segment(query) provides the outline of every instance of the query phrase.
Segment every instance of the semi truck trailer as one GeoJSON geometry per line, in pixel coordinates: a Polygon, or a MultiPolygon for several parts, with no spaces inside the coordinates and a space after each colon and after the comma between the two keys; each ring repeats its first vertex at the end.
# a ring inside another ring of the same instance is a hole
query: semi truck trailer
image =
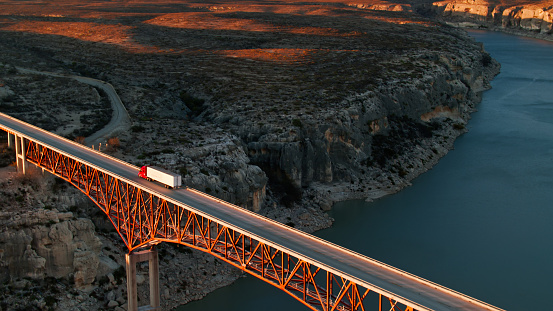
{"type": "Polygon", "coordinates": [[[181,175],[174,173],[159,167],[146,165],[148,166],[142,166],[138,174],[138,176],[146,179],[156,181],[164,184],[166,188],[179,188],[182,184],[182,180],[181,175]]]}

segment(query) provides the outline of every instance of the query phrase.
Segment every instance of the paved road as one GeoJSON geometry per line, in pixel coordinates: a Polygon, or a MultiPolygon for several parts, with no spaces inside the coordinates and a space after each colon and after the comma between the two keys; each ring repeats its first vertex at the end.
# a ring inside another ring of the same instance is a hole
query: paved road
{"type": "Polygon", "coordinates": [[[137,176],[138,168],[125,162],[116,159],[32,126],[0,113],[0,128],[16,132],[48,146],[135,186],[208,217],[233,229],[247,234],[265,243],[348,279],[362,286],[411,306],[418,310],[502,310],[389,266],[362,255],[350,251],[315,237],[285,226],[246,210],[221,203],[193,191],[184,189],[174,190],[167,189],[157,183],[147,181],[137,176]]]}
{"type": "Polygon", "coordinates": [[[112,117],[109,123],[103,128],[85,139],[86,146],[97,145],[100,143],[105,143],[109,137],[110,138],[123,131],[128,131],[130,127],[130,119],[127,110],[112,85],[106,82],[99,80],[80,76],[38,71],[19,67],[16,67],[17,70],[23,73],[37,74],[51,76],[55,77],[70,78],[89,85],[100,88],[107,94],[111,104],[112,111],[112,117]]]}

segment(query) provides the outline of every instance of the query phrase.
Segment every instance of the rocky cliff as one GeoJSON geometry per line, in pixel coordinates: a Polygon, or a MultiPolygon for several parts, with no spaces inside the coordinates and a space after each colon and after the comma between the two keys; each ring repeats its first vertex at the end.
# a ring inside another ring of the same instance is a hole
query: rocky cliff
{"type": "Polygon", "coordinates": [[[293,199],[293,189],[302,190],[310,189],[329,200],[323,192],[328,190],[328,185],[335,185],[344,192],[343,184],[347,184],[346,191],[350,197],[370,196],[370,187],[394,191],[426,169],[428,164],[418,148],[432,142],[441,146],[440,152],[436,151],[436,158],[444,154],[456,136],[463,132],[464,126],[479,99],[479,93],[489,87],[489,81],[498,71],[498,65],[482,49],[475,49],[453,56],[437,52],[432,52],[414,57],[410,61],[396,60],[407,67],[418,63],[425,64],[424,74],[412,76],[408,81],[392,79],[385,81],[376,89],[347,97],[339,105],[317,115],[301,114],[282,127],[271,124],[259,126],[247,122],[231,128],[242,140],[251,163],[260,166],[268,176],[273,189],[284,193],[284,199],[293,199]]]}
{"type": "Polygon", "coordinates": [[[437,17],[442,20],[467,27],[482,27],[507,31],[548,40],[552,40],[553,12],[553,2],[549,1],[494,1],[472,0],[465,0],[461,1],[446,1],[434,2],[430,11],[437,17]]]}
{"type": "Polygon", "coordinates": [[[57,278],[66,277],[72,274],[76,288],[83,288],[92,283],[95,279],[99,261],[98,255],[101,245],[100,241],[95,235],[94,226],[89,219],[73,219],[72,213],[65,213],[38,211],[34,212],[28,212],[23,215],[12,215],[8,218],[5,212],[0,217],[6,218],[10,225],[5,232],[0,233],[0,246],[4,250],[0,265],[6,270],[1,274],[3,279],[28,277],[32,279],[43,279],[48,276],[57,278]]]}
{"type": "MultiPolygon", "coordinates": [[[[55,194],[49,193],[51,183],[44,184],[38,181],[35,173],[28,176],[13,175],[2,181],[2,208],[0,212],[0,282],[21,278],[27,278],[37,280],[43,280],[48,277],[59,278],[70,278],[77,288],[86,289],[95,281],[98,271],[105,272],[104,265],[100,258],[102,244],[96,235],[94,226],[91,220],[83,218],[77,218],[71,211],[61,212],[56,208],[67,210],[68,204],[76,204],[69,194],[55,194]]],[[[3,169],[2,176],[9,174],[3,169]]]]}

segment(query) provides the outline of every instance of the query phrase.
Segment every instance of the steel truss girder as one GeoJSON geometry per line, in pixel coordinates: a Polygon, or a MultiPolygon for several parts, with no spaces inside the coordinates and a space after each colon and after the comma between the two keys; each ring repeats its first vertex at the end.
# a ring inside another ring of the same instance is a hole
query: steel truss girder
{"type": "MultiPolygon", "coordinates": [[[[32,163],[67,181],[84,193],[106,214],[131,253],[134,250],[163,242],[182,244],[208,253],[281,289],[313,310],[331,311],[338,310],[365,310],[366,298],[370,290],[294,256],[201,215],[184,206],[177,205],[49,148],[27,139],[26,157],[28,162],[32,163]]],[[[379,311],[413,311],[413,309],[382,295],[372,292],[379,311]]]]}

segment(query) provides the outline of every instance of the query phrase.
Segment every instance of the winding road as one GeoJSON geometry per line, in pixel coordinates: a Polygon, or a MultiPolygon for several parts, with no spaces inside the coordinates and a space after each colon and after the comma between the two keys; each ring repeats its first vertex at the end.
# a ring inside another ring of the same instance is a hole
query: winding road
{"type": "Polygon", "coordinates": [[[115,136],[117,133],[129,130],[131,124],[129,115],[123,103],[112,85],[104,81],[91,78],[73,75],[39,71],[20,67],[15,67],[19,72],[29,74],[37,74],[55,77],[68,78],[102,89],[107,95],[110,101],[112,110],[112,117],[109,123],[103,128],[85,139],[85,144],[88,146],[106,142],[108,138],[115,136]]]}

